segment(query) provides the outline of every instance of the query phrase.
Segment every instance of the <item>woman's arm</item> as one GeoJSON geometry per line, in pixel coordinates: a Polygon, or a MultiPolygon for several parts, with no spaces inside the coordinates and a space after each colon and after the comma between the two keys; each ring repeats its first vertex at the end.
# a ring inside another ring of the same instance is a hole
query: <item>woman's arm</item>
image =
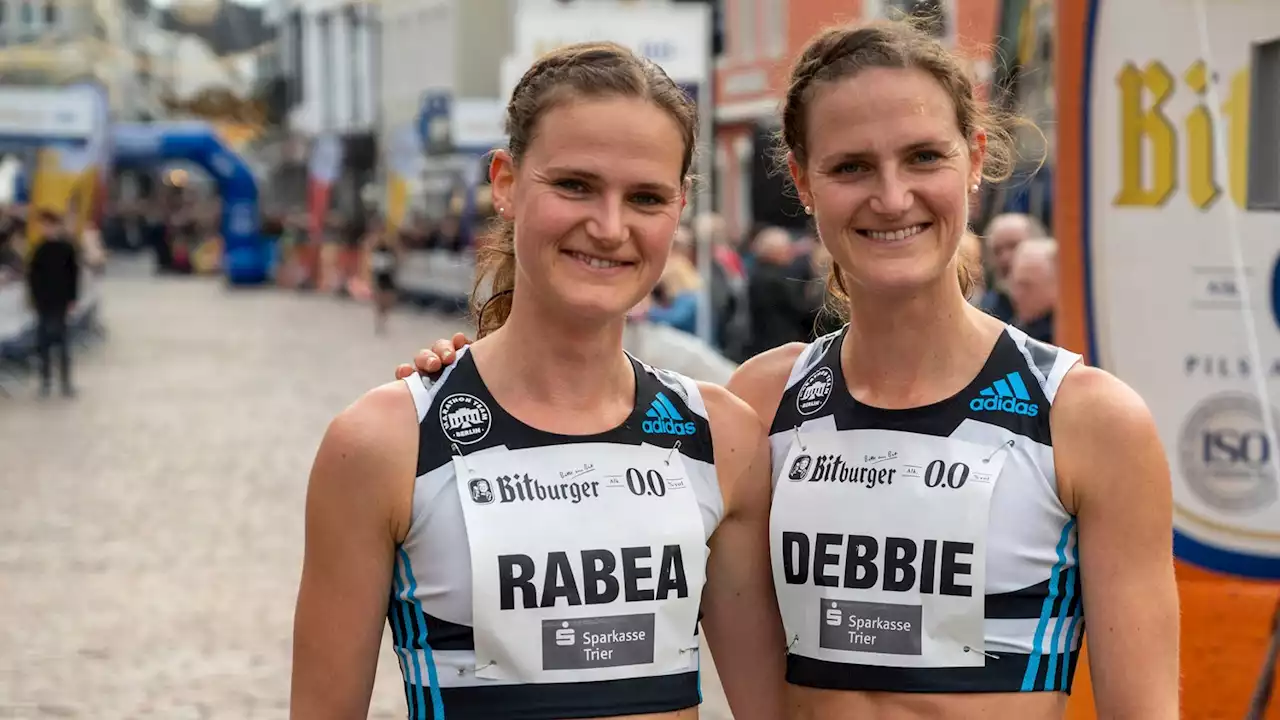
{"type": "Polygon", "coordinates": [[[367,715],[391,586],[395,548],[407,529],[417,451],[417,415],[408,389],[400,382],[375,389],[337,416],[330,425],[318,451],[309,482],[306,505],[304,561],[295,617],[291,703],[291,717],[297,720],[353,720],[367,715]]]}
{"type": "Polygon", "coordinates": [[[1169,466],[1153,420],[1142,399],[1124,383],[1097,368],[1077,366],[1065,376],[1051,411],[1055,463],[1064,503],[1077,516],[1086,628],[1092,681],[1099,717],[1121,720],[1173,720],[1179,714],[1179,608],[1172,552],[1172,497],[1169,466]]]}
{"type": "Polygon", "coordinates": [[[785,642],[772,579],[768,532],[771,493],[769,448],[758,418],[746,403],[719,386],[699,383],[711,420],[716,469],[725,503],[725,515],[711,539],[706,586],[703,595],[703,626],[733,714],[737,720],[777,720],[784,717],[785,642]]]}

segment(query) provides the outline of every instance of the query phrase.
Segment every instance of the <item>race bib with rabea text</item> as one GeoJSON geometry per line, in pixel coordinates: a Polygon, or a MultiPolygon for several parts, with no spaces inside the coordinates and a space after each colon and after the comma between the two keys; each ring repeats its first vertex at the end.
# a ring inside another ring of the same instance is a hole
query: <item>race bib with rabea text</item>
{"type": "Polygon", "coordinates": [[[648,445],[577,444],[516,450],[492,449],[454,459],[467,528],[473,577],[473,619],[477,677],[524,683],[608,680],[668,674],[690,669],[687,653],[698,647],[695,632],[707,554],[703,525],[692,485],[678,453],[648,445]]]}

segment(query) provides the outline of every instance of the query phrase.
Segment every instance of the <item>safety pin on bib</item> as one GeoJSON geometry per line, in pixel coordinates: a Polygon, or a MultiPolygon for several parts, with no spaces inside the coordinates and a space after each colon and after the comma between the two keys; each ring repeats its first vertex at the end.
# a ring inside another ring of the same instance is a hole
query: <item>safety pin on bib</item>
{"type": "Polygon", "coordinates": [[[468,474],[470,475],[474,474],[461,451],[456,443],[451,443],[451,447],[454,452],[461,461],[468,474]]]}
{"type": "Polygon", "coordinates": [[[664,464],[669,466],[672,455],[680,448],[681,444],[682,443],[677,439],[673,446],[669,451],[665,459],[664,460],[664,464]]]}
{"type": "MultiPolygon", "coordinates": [[[[470,671],[476,673],[489,667],[497,664],[496,661],[490,661],[484,665],[476,667],[470,671]]],[[[457,669],[457,675],[462,676],[468,672],[468,669],[464,667],[457,669]]]]}
{"type": "Polygon", "coordinates": [[[972,648],[969,646],[964,646],[963,651],[966,652],[976,652],[984,656],[992,659],[999,660],[999,656],[980,650],[972,648]]]}
{"type": "Polygon", "coordinates": [[[793,430],[795,435],[797,445],[799,446],[801,451],[807,451],[807,448],[804,443],[800,431],[800,427],[796,426],[793,430]]]}
{"type": "Polygon", "coordinates": [[[783,654],[790,654],[793,647],[798,643],[799,639],[798,634],[794,634],[790,643],[786,647],[783,654]]]}
{"type": "Polygon", "coordinates": [[[1015,442],[1012,438],[992,451],[982,462],[985,464],[989,463],[992,458],[998,453],[1014,446],[1015,442]]]}

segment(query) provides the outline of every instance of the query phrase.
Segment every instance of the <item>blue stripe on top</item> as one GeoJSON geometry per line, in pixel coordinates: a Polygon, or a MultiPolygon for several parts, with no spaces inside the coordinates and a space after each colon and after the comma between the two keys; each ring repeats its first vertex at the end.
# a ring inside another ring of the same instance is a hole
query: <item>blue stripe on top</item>
{"type": "MultiPolygon", "coordinates": [[[[1021,687],[1022,691],[1036,691],[1035,683],[1042,657],[1045,651],[1045,635],[1057,599],[1064,594],[1063,582],[1067,569],[1066,547],[1071,538],[1077,521],[1072,517],[1064,526],[1056,549],[1057,559],[1052,570],[1049,586],[1049,594],[1045,597],[1033,641],[1033,648],[1028,660],[1021,687]]],[[[1046,685],[1052,686],[1053,682],[1046,676],[1046,685]]]]}

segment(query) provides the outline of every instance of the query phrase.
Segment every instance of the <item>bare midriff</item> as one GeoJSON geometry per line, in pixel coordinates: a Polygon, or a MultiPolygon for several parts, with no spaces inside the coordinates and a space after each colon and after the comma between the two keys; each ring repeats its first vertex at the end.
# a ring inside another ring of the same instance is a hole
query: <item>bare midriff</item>
{"type": "Polygon", "coordinates": [[[677,711],[637,715],[615,716],[610,716],[594,719],[597,720],[697,720],[699,716],[697,707],[693,707],[677,711]]]}
{"type": "Polygon", "coordinates": [[[788,685],[787,705],[789,710],[787,720],[933,720],[986,720],[1010,718],[1021,720],[1063,720],[1068,696],[1060,692],[1013,693],[886,693],[827,690],[788,685]]]}

